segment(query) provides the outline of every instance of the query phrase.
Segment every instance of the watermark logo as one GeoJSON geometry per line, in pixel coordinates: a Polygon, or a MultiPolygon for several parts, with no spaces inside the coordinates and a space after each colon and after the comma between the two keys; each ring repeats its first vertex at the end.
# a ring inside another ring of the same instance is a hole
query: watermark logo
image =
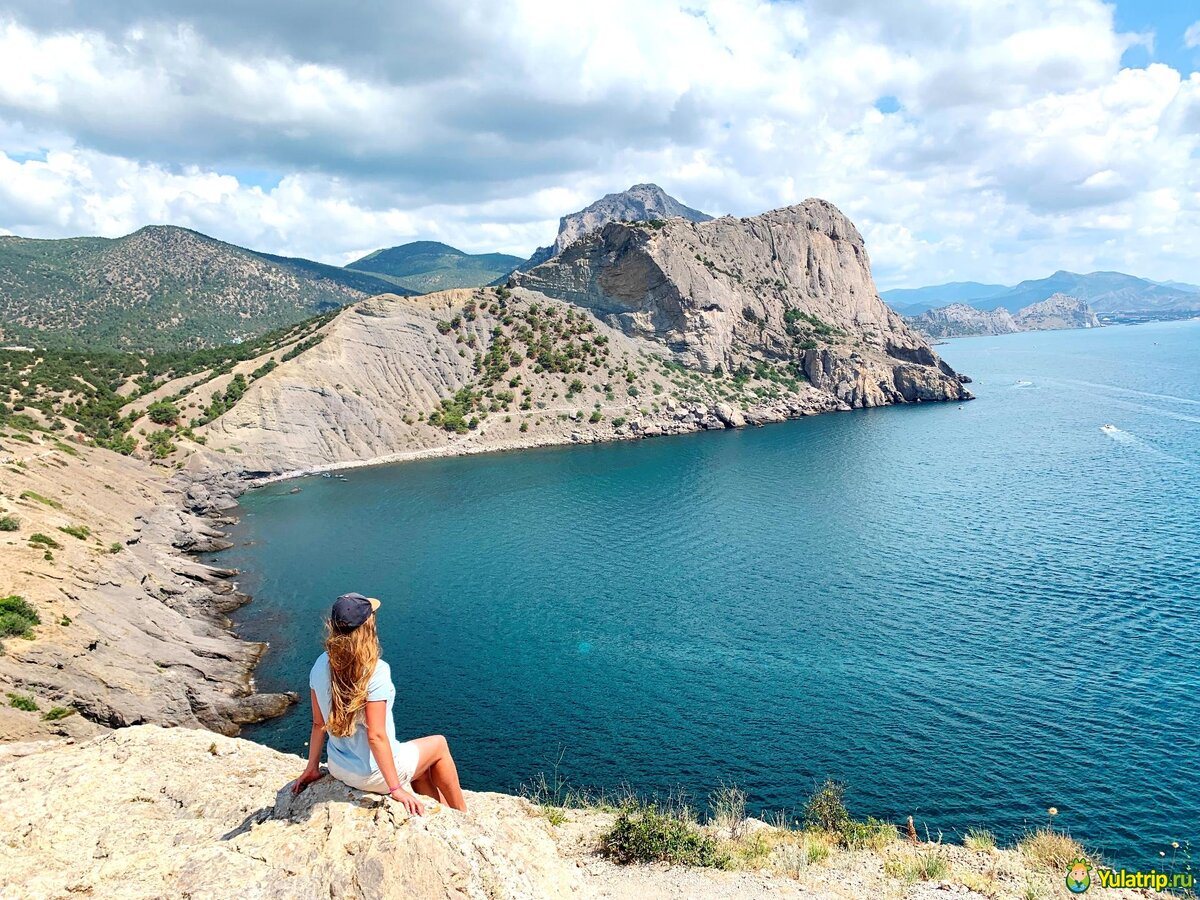
{"type": "MultiPolygon", "coordinates": [[[[1097,867],[1095,871],[1100,885],[1106,889],[1150,889],[1161,893],[1167,889],[1189,891],[1195,888],[1195,876],[1190,872],[1178,872],[1172,873],[1162,872],[1152,869],[1148,871],[1133,871],[1123,868],[1119,870],[1097,867]]],[[[1071,865],[1065,876],[1065,885],[1072,894],[1081,894],[1087,892],[1093,883],[1092,868],[1086,859],[1077,859],[1071,865]]]]}
{"type": "Polygon", "coordinates": [[[1072,864],[1065,877],[1066,888],[1072,893],[1079,894],[1086,892],[1091,886],[1091,869],[1086,859],[1077,859],[1072,864]]]}

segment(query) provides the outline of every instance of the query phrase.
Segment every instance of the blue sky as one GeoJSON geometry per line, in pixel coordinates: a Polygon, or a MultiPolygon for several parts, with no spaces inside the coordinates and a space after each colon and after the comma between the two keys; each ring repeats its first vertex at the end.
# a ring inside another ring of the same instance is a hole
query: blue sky
{"type": "Polygon", "coordinates": [[[841,207],[864,233],[880,289],[957,280],[1013,282],[1063,269],[1117,269],[1156,278],[1200,282],[1195,248],[1200,238],[1200,3],[1104,3],[1099,0],[928,0],[900,5],[891,0],[612,0],[601,17],[588,7],[535,0],[423,0],[341,9],[317,0],[92,3],[81,0],[0,0],[0,231],[43,237],[126,233],[150,222],[181,224],[242,245],[341,264],[376,248],[418,239],[442,240],[467,250],[525,253],[552,240],[559,216],[636,182],[655,181],[692,207],[745,216],[819,195],[841,207]]]}
{"type": "Polygon", "coordinates": [[[1158,2],[1121,2],[1116,4],[1116,25],[1119,30],[1154,34],[1152,50],[1142,46],[1130,48],[1122,61],[1129,66],[1143,67],[1152,62],[1161,62],[1181,71],[1195,71],[1200,65],[1200,47],[1188,47],[1184,41],[1187,28],[1200,20],[1200,4],[1192,0],[1158,0],[1158,2]]]}

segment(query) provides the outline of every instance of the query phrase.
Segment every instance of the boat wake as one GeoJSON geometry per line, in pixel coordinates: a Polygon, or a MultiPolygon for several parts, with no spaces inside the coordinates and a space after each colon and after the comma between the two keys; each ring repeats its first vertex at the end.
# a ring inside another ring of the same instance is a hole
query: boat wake
{"type": "Polygon", "coordinates": [[[1166,452],[1146,441],[1108,422],[1100,426],[1100,430],[1114,441],[1132,448],[1179,463],[1185,463],[1185,461],[1166,452]]]}

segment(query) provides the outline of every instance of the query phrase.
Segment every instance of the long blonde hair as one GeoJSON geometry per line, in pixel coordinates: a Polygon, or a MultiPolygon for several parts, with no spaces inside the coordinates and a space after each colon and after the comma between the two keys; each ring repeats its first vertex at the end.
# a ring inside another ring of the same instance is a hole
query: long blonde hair
{"type": "Polygon", "coordinates": [[[329,734],[340,737],[352,736],[357,728],[359,713],[365,710],[369,682],[380,656],[380,650],[374,613],[361,625],[352,629],[342,629],[328,622],[324,646],[328,655],[331,680],[330,709],[326,729],[329,734]]]}

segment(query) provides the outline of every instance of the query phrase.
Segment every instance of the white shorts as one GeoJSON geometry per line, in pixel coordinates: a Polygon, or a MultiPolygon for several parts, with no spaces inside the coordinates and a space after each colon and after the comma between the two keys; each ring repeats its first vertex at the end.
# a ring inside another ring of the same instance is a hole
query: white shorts
{"type": "MultiPolygon", "coordinates": [[[[345,770],[333,760],[329,760],[327,766],[329,773],[335,778],[353,788],[364,791],[382,794],[388,794],[389,790],[383,775],[377,769],[371,774],[366,776],[345,770]]],[[[402,786],[411,792],[411,781],[415,774],[419,763],[419,755],[417,745],[413,740],[402,743],[393,742],[392,747],[393,758],[397,775],[402,786]]]]}

